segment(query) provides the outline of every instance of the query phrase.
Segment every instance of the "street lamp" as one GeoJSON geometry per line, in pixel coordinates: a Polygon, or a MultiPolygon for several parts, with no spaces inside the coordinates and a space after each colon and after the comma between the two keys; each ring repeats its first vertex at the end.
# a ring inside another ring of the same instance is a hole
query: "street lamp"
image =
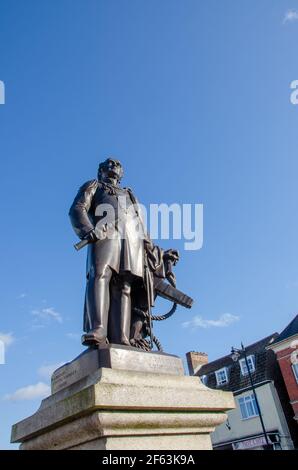
{"type": "Polygon", "coordinates": [[[244,356],[245,362],[249,377],[251,386],[255,400],[260,420],[263,432],[265,438],[266,444],[269,447],[267,448],[271,447],[269,441],[266,431],[260,407],[252,377],[247,357],[246,350],[242,342],[241,345],[241,349],[239,349],[232,347],[231,350],[231,357],[234,362],[237,362],[241,356],[242,355],[244,356]]]}

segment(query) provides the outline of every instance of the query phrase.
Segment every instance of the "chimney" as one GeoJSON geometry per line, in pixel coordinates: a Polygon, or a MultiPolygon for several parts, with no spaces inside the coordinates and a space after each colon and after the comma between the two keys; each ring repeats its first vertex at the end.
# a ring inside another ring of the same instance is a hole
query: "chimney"
{"type": "Polygon", "coordinates": [[[186,357],[190,376],[191,375],[195,375],[203,365],[208,363],[208,354],[203,352],[199,352],[191,351],[186,354],[186,357]]]}

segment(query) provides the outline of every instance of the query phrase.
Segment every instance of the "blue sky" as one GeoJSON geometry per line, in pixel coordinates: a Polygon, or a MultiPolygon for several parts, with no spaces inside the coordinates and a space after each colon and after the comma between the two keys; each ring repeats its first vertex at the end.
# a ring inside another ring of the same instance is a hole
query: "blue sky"
{"type": "MultiPolygon", "coordinates": [[[[161,0],[2,0],[0,8],[0,78],[6,85],[6,104],[0,106],[1,199],[0,331],[8,344],[5,365],[0,365],[0,448],[15,448],[9,445],[10,425],[36,411],[42,394],[47,392],[51,366],[70,360],[83,351],[80,342],[84,288],[85,252],[76,253],[73,248],[75,239],[67,213],[77,189],[82,183],[95,177],[98,163],[111,154],[120,158],[126,170],[123,185],[132,187],[141,203],[204,203],[204,245],[200,251],[183,251],[183,241],[162,241],[163,248],[177,247],[182,255],[176,270],[179,288],[196,300],[192,311],[179,308],[174,317],[154,329],[167,352],[183,356],[190,350],[207,351],[211,360],[229,352],[231,345],[248,344],[283,328],[297,312],[298,270],[297,222],[298,172],[297,147],[298,107],[290,103],[290,83],[297,78],[298,0],[270,0],[161,0]]],[[[166,311],[167,305],[161,303],[158,312],[166,311]]]]}

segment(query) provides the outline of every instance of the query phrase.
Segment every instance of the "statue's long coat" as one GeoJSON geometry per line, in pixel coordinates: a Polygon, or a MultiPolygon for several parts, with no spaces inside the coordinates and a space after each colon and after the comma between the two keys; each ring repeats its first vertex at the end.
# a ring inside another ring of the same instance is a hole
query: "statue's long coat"
{"type": "MultiPolygon", "coordinates": [[[[82,239],[97,226],[99,228],[105,227],[108,231],[108,238],[88,244],[87,267],[87,283],[90,275],[100,275],[107,264],[116,273],[128,272],[143,282],[143,286],[147,287],[148,291],[145,297],[149,299],[150,305],[154,304],[153,279],[153,274],[164,278],[163,251],[159,248],[154,246],[147,235],[144,239],[143,224],[136,200],[130,189],[116,187],[97,180],[91,180],[83,185],[79,190],[69,211],[71,221],[76,234],[82,239]],[[115,220],[108,221],[104,210],[108,205],[114,209],[115,220]],[[148,268],[146,274],[144,270],[145,263],[148,268]]],[[[84,321],[84,330],[88,332],[92,313],[87,310],[89,302],[85,302],[84,321]]]]}

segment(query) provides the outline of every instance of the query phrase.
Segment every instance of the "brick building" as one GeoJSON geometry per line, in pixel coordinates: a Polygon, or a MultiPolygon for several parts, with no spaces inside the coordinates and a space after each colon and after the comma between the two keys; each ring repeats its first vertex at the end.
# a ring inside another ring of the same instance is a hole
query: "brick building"
{"type": "MultiPolygon", "coordinates": [[[[293,417],[297,425],[298,425],[298,314],[274,341],[268,348],[269,348],[275,352],[287,390],[289,397],[289,402],[293,410],[293,417]]],[[[296,432],[298,433],[298,427],[296,432]]]]}
{"type": "MultiPolygon", "coordinates": [[[[212,436],[213,449],[238,450],[246,449],[261,450],[266,448],[266,443],[260,422],[258,411],[249,379],[248,372],[244,358],[240,357],[238,362],[233,361],[230,354],[209,363],[207,353],[189,352],[186,356],[190,375],[198,375],[205,386],[212,388],[232,391],[235,397],[236,409],[229,411],[227,422],[217,427],[212,436]]],[[[296,447],[295,423],[292,418],[292,412],[287,391],[274,352],[266,347],[275,342],[279,335],[275,333],[259,341],[246,347],[249,369],[251,373],[269,442],[275,449],[292,449],[296,447]]]]}

